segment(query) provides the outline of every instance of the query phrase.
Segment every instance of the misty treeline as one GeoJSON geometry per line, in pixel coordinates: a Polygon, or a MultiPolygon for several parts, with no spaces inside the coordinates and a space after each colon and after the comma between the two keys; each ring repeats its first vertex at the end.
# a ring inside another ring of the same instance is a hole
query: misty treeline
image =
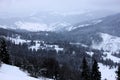
{"type": "MultiPolygon", "coordinates": [[[[50,78],[56,80],[101,80],[101,73],[99,70],[98,64],[97,61],[102,62],[104,61],[100,60],[99,61],[99,56],[102,56],[100,55],[93,55],[93,57],[92,58],[83,51],[86,50],[84,51],[88,50],[84,48],[79,46],[80,47],[73,46],[68,43],[69,42],[61,43],[56,43],[58,44],[62,47],[66,48],[62,51],[57,52],[56,50],[42,49],[37,50],[28,49],[28,44],[25,43],[17,45],[18,44],[13,43],[10,41],[5,41],[5,39],[1,38],[0,39],[0,64],[3,63],[4,63],[16,66],[20,68],[21,70],[26,71],[30,74],[29,75],[37,78],[38,77],[45,77],[50,78]]],[[[116,70],[117,77],[118,75],[117,80],[120,80],[120,68],[119,67],[117,72],[116,70]]],[[[112,63],[108,61],[110,60],[106,61],[103,63],[109,62],[109,64],[107,65],[113,64],[112,63]]],[[[98,53],[100,52],[95,50],[94,52],[98,53]]],[[[33,44],[32,41],[31,44],[33,44]]]]}

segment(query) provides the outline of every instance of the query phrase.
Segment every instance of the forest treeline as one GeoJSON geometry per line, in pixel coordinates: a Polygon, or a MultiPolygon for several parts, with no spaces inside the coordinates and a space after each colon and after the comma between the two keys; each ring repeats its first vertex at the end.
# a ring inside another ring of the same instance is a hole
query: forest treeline
{"type": "MultiPolygon", "coordinates": [[[[43,50],[41,49],[37,51],[35,50],[28,49],[28,45],[26,44],[21,44],[17,45],[10,42],[12,41],[5,41],[5,39],[4,38],[0,38],[0,64],[4,63],[16,66],[20,68],[21,70],[26,71],[31,75],[29,76],[38,77],[47,77],[56,80],[101,80],[101,73],[99,70],[98,61],[103,61],[98,59],[97,59],[96,55],[92,55],[95,56],[91,58],[91,57],[86,54],[85,54],[84,50],[86,49],[82,48],[79,51],[78,47],[72,46],[68,44],[61,45],[63,48],[63,46],[66,47],[66,50],[62,52],[63,51],[57,52],[54,50],[46,50],[48,49],[43,50]],[[73,55],[73,51],[74,49],[75,53],[80,53],[75,55],[73,55]]],[[[118,70],[116,71],[117,79],[115,80],[120,80],[120,67],[118,67],[118,70]]],[[[110,63],[108,59],[109,65],[110,63]]]]}

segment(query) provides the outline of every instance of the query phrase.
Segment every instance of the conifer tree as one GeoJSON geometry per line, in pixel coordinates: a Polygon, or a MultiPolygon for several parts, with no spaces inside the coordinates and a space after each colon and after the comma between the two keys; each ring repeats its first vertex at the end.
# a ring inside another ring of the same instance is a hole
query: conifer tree
{"type": "Polygon", "coordinates": [[[0,60],[5,63],[8,64],[9,64],[9,54],[8,53],[6,44],[5,39],[2,39],[1,37],[0,42],[0,60]]]}
{"type": "Polygon", "coordinates": [[[83,80],[90,80],[91,79],[90,76],[90,70],[88,66],[88,64],[85,58],[83,58],[82,65],[82,74],[81,75],[83,80]]]}
{"type": "Polygon", "coordinates": [[[117,80],[120,80],[120,66],[119,66],[117,71],[116,72],[117,76],[117,80]]]}
{"type": "Polygon", "coordinates": [[[96,60],[95,59],[92,67],[92,73],[91,74],[92,80],[101,80],[101,74],[99,70],[98,64],[96,60]]]}

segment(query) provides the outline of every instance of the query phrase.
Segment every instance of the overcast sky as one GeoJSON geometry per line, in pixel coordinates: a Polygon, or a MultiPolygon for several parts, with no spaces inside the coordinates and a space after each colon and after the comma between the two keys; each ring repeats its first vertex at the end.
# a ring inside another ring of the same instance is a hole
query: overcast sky
{"type": "Polygon", "coordinates": [[[26,12],[41,11],[50,11],[65,12],[81,11],[85,11],[90,10],[88,11],[95,10],[100,10],[105,9],[113,11],[120,11],[120,0],[0,0],[0,12],[26,12]]]}

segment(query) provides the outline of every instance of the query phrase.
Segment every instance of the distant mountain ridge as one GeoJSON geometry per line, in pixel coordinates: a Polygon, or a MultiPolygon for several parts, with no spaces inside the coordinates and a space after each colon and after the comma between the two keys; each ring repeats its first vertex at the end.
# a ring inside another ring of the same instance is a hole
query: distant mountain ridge
{"type": "MultiPolygon", "coordinates": [[[[73,25],[80,22],[87,21],[103,17],[109,15],[110,15],[109,11],[104,12],[104,14],[99,11],[95,11],[97,12],[92,12],[80,13],[74,14],[76,13],[68,14],[63,14],[51,12],[50,13],[48,12],[41,12],[32,14],[25,17],[12,17],[4,18],[0,18],[0,27],[5,28],[17,30],[25,30],[34,32],[39,31],[52,31],[57,32],[70,31],[74,29],[77,29],[73,27],[73,25]]],[[[85,25],[80,25],[83,26],[85,25]]]]}

